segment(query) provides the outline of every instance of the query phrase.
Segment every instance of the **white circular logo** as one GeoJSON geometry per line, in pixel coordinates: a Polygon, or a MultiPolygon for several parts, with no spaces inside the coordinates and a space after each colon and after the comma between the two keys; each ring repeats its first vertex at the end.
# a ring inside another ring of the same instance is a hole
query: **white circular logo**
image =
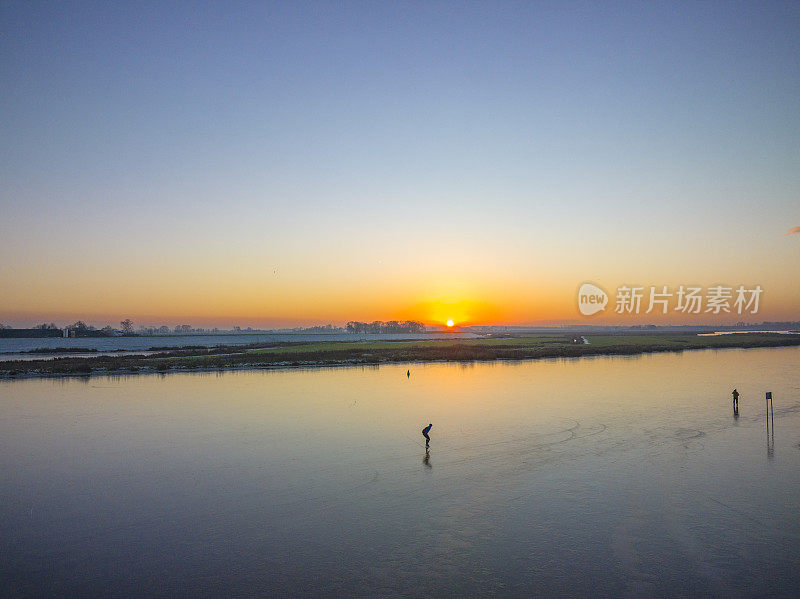
{"type": "Polygon", "coordinates": [[[580,313],[586,316],[590,316],[604,310],[608,302],[608,296],[603,289],[591,283],[583,283],[578,290],[578,306],[580,313]]]}

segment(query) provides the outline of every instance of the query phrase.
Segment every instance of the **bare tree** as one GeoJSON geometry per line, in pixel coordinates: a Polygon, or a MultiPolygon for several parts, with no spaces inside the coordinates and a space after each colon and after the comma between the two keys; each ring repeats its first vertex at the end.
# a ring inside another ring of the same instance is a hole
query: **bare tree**
{"type": "Polygon", "coordinates": [[[133,334],[133,322],[129,318],[120,322],[123,334],[128,335],[133,334]]]}

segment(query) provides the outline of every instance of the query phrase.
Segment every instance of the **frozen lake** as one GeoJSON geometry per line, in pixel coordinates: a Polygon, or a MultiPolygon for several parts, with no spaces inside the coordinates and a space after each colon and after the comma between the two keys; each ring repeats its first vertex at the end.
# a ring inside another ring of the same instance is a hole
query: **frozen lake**
{"type": "Polygon", "coordinates": [[[0,587],[3,595],[368,596],[602,595],[607,596],[789,596],[800,587],[800,347],[504,363],[411,365],[374,367],[0,382],[0,587]],[[765,390],[774,393],[774,437],[765,425],[765,390]],[[742,394],[738,419],[732,413],[730,393],[735,386],[742,394]],[[433,422],[431,450],[427,456],[420,429],[433,422]]]}

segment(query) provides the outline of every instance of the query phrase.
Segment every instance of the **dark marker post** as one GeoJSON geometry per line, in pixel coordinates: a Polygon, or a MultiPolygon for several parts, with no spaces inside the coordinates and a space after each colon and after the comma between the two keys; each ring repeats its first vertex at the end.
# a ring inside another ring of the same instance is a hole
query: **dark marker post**
{"type": "Polygon", "coordinates": [[[768,432],[769,432],[770,426],[770,418],[771,420],[771,426],[773,436],[774,434],[774,414],[773,403],[772,392],[766,392],[766,396],[765,401],[766,401],[767,423],[768,432]]]}
{"type": "Polygon", "coordinates": [[[770,417],[769,412],[769,406],[771,398],[771,392],[766,392],[766,399],[765,397],[766,405],[766,410],[767,426],[769,426],[769,421],[770,417]]]}
{"type": "Polygon", "coordinates": [[[768,457],[772,458],[774,455],[774,414],[772,398],[772,392],[766,392],[766,398],[765,396],[767,419],[767,451],[768,457]],[[770,416],[772,416],[772,426],[770,431],[770,416]]]}

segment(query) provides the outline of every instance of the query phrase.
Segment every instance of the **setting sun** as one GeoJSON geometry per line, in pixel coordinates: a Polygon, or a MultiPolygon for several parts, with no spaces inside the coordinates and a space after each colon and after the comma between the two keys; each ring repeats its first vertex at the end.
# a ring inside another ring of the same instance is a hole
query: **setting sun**
{"type": "Polygon", "coordinates": [[[452,319],[448,319],[446,323],[448,327],[453,327],[454,325],[454,321],[452,319]]]}

